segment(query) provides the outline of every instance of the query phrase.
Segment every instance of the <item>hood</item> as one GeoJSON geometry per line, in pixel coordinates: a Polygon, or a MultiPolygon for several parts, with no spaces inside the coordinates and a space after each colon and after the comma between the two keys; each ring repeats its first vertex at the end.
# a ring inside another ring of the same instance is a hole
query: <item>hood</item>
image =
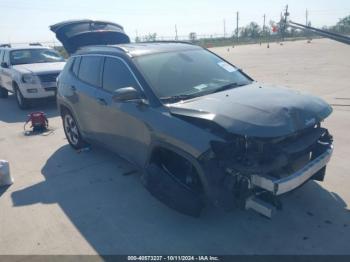
{"type": "Polygon", "coordinates": [[[56,34],[56,38],[61,42],[68,53],[71,54],[75,52],[79,48],[84,46],[93,45],[110,45],[115,44],[130,43],[130,39],[125,33],[123,27],[117,24],[105,21],[81,20],[77,20],[75,21],[67,21],[63,22],[50,26],[50,30],[56,34]]]}
{"type": "Polygon", "coordinates": [[[50,73],[54,73],[62,71],[63,67],[65,66],[65,62],[56,62],[52,63],[37,63],[31,64],[15,65],[11,67],[13,68],[21,73],[43,74],[50,73]]]}
{"type": "Polygon", "coordinates": [[[332,108],[322,99],[285,88],[264,86],[255,83],[250,85],[239,87],[225,91],[204,96],[174,104],[169,105],[170,112],[175,115],[204,119],[212,121],[224,128],[231,133],[255,137],[275,137],[284,136],[312,126],[321,121],[331,114],[332,108]]]}

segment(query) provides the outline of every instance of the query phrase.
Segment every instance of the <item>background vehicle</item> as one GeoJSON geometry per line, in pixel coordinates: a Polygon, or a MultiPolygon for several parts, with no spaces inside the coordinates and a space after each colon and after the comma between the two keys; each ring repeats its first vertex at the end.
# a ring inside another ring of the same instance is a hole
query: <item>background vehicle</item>
{"type": "Polygon", "coordinates": [[[112,23],[85,20],[57,24],[51,28],[72,54],[58,80],[58,104],[67,138],[74,148],[82,148],[86,141],[100,144],[119,154],[143,170],[143,182],[150,193],[171,207],[186,214],[198,216],[207,198],[217,206],[229,210],[236,206],[253,209],[267,216],[272,216],[273,205],[278,206],[278,196],[297,188],[310,179],[323,180],[325,173],[325,167],[332,154],[332,137],[320,124],[332,111],[331,107],[321,99],[286,89],[260,85],[235,67],[207,50],[194,45],[183,43],[147,43],[133,44],[127,43],[121,26],[112,23]],[[98,35],[103,45],[95,46],[98,35]]]}
{"type": "Polygon", "coordinates": [[[56,79],[65,64],[65,60],[54,50],[40,46],[31,46],[23,48],[0,48],[0,98],[7,98],[9,92],[14,93],[18,104],[21,109],[24,109],[28,107],[31,99],[54,97],[56,93],[56,79]]]}

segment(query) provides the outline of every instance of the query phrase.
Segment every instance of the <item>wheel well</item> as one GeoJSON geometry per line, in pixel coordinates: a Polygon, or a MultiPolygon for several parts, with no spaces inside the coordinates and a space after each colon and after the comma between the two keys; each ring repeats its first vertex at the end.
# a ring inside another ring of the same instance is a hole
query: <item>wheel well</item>
{"type": "Polygon", "coordinates": [[[19,86],[16,81],[12,81],[13,90],[14,89],[19,87],[19,86]]]}
{"type": "Polygon", "coordinates": [[[191,161],[170,149],[162,147],[158,147],[153,150],[150,159],[149,163],[156,164],[160,167],[164,169],[167,173],[180,182],[194,191],[199,193],[203,193],[203,186],[199,175],[195,167],[191,162],[191,161]]]}
{"type": "Polygon", "coordinates": [[[69,112],[71,111],[67,108],[67,107],[63,105],[59,105],[59,110],[62,117],[64,116],[64,113],[69,112]]]}

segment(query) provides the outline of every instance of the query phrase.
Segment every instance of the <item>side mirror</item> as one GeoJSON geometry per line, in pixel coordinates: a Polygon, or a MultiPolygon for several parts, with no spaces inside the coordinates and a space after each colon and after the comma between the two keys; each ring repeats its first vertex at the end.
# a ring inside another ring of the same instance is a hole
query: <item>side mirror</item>
{"type": "Polygon", "coordinates": [[[116,90],[115,90],[114,94],[113,99],[115,102],[121,102],[135,100],[141,100],[142,98],[139,92],[133,87],[123,87],[125,88],[120,88],[116,90]]]}
{"type": "Polygon", "coordinates": [[[1,65],[2,68],[8,68],[9,67],[7,63],[6,62],[2,62],[1,65]]]}

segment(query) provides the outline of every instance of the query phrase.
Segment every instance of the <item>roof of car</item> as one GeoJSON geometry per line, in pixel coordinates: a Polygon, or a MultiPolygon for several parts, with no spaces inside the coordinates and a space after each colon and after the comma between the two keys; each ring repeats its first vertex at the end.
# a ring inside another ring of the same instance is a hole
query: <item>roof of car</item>
{"type": "Polygon", "coordinates": [[[0,49],[5,50],[15,51],[18,50],[23,50],[38,49],[51,49],[53,48],[42,46],[23,46],[21,47],[0,47],[0,49]]]}
{"type": "Polygon", "coordinates": [[[124,52],[133,57],[151,54],[168,52],[186,50],[196,50],[201,49],[201,47],[185,42],[168,42],[162,41],[164,42],[146,42],[125,44],[111,45],[105,45],[87,46],[81,49],[76,53],[79,54],[101,52],[112,52],[116,50],[116,49],[120,51],[124,52]]]}

